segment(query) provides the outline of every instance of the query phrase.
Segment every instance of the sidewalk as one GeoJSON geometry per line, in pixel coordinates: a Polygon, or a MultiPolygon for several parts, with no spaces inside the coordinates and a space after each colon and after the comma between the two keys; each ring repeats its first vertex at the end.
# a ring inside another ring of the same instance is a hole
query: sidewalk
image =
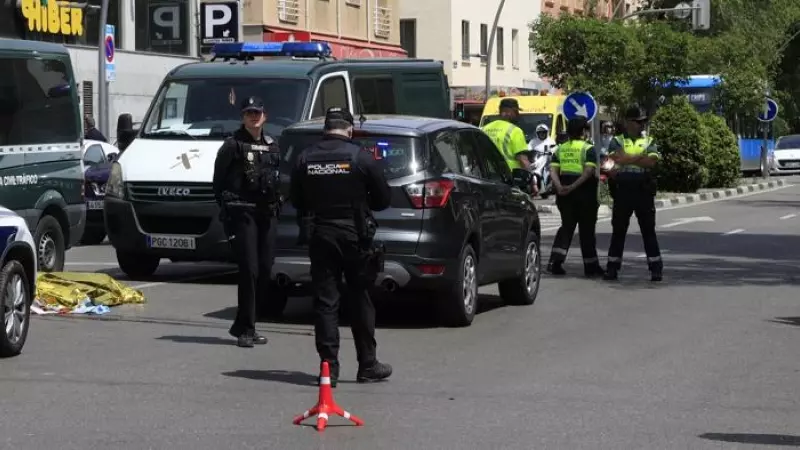
{"type": "MultiPolygon", "coordinates": [[[[687,204],[726,198],[730,198],[760,191],[768,190],[784,186],[788,184],[784,179],[773,179],[747,183],[752,180],[742,179],[745,183],[735,188],[723,189],[704,189],[695,194],[663,193],[659,192],[655,201],[656,209],[661,209],[677,205],[687,204]]],[[[553,201],[547,200],[546,202],[540,199],[535,201],[537,202],[537,210],[543,214],[558,214],[558,211],[553,201]]],[[[600,217],[610,215],[610,208],[606,205],[601,205],[598,213],[600,217]]]]}

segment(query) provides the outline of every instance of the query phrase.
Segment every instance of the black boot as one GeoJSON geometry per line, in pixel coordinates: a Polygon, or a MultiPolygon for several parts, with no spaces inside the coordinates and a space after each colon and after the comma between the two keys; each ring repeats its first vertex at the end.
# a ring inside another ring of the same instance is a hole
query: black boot
{"type": "Polygon", "coordinates": [[[651,281],[654,282],[661,282],[663,278],[663,274],[661,269],[651,270],[651,281]]]}
{"type": "Polygon", "coordinates": [[[547,270],[547,271],[553,275],[562,276],[566,274],[566,271],[565,271],[561,262],[552,262],[548,263],[547,270]]]}
{"type": "Polygon", "coordinates": [[[614,281],[618,280],[618,269],[615,267],[608,266],[606,269],[603,279],[607,281],[614,281]]]}
{"type": "Polygon", "coordinates": [[[384,380],[391,376],[393,371],[390,365],[376,361],[372,364],[364,366],[360,365],[357,374],[357,382],[362,383],[375,382],[384,380]]]}
{"type": "Polygon", "coordinates": [[[590,265],[584,267],[584,272],[586,277],[592,278],[605,275],[605,272],[601,266],[597,263],[590,265]]]}

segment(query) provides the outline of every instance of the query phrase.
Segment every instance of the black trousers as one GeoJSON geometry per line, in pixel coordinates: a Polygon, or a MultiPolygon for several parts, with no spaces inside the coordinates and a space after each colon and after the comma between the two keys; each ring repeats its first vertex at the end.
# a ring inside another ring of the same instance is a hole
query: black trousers
{"type": "Polygon", "coordinates": [[[363,276],[366,265],[355,234],[325,230],[316,225],[309,243],[309,253],[314,294],[313,304],[316,317],[315,322],[315,343],[321,360],[338,361],[340,342],[338,312],[343,294],[348,302],[351,325],[359,366],[368,366],[376,362],[375,319],[375,309],[368,292],[368,283],[364,281],[363,276]],[[340,286],[344,288],[345,292],[340,292],[340,286]],[[340,283],[344,276],[344,285],[340,283]]]}
{"type": "Polygon", "coordinates": [[[560,213],[562,223],[556,234],[550,258],[551,263],[559,264],[565,262],[576,228],[579,230],[579,237],[584,266],[588,267],[599,263],[596,247],[596,227],[599,204],[595,190],[582,187],[566,196],[557,196],[556,205],[560,213]]]}
{"type": "Polygon", "coordinates": [[[656,225],[656,210],[654,201],[655,196],[651,190],[634,185],[629,187],[621,184],[615,191],[612,215],[612,235],[608,255],[608,269],[620,269],[621,267],[626,236],[632,214],[636,214],[643,241],[649,269],[653,271],[659,271],[663,269],[663,264],[655,229],[656,225]]]}
{"type": "Polygon", "coordinates": [[[231,211],[231,230],[234,235],[232,242],[233,250],[237,256],[238,262],[238,306],[235,320],[229,332],[235,336],[255,333],[255,328],[257,304],[261,310],[268,301],[268,295],[271,282],[271,273],[274,260],[273,250],[275,245],[276,221],[273,213],[269,212],[242,209],[231,211]]]}

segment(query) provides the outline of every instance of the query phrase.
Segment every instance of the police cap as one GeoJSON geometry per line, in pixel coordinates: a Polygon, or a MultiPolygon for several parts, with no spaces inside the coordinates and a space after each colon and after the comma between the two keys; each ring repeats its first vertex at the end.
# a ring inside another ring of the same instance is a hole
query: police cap
{"type": "Polygon", "coordinates": [[[326,110],[325,121],[325,127],[330,129],[331,128],[340,128],[340,126],[335,125],[340,125],[345,122],[351,126],[354,124],[354,119],[352,115],[348,110],[338,107],[333,107],[326,110]]]}
{"type": "Polygon", "coordinates": [[[264,103],[259,97],[255,97],[251,96],[244,99],[241,105],[241,109],[243,113],[249,111],[260,112],[264,112],[264,103]]]}
{"type": "Polygon", "coordinates": [[[517,110],[518,111],[522,111],[517,100],[512,98],[505,98],[500,101],[499,108],[500,110],[508,108],[509,109],[517,110]]]}
{"type": "Polygon", "coordinates": [[[571,137],[580,137],[586,129],[590,129],[590,125],[586,118],[582,117],[575,117],[568,120],[566,128],[567,134],[571,137]]]}
{"type": "Polygon", "coordinates": [[[645,111],[641,109],[638,105],[633,105],[628,108],[625,112],[624,119],[631,121],[647,121],[647,115],[645,111]]]}

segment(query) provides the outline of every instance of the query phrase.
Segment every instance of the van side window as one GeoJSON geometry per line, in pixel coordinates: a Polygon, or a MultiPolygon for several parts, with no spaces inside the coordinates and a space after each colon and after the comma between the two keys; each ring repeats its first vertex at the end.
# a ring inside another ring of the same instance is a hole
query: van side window
{"type": "Polygon", "coordinates": [[[97,144],[93,144],[87,148],[83,159],[85,165],[89,166],[90,165],[101,164],[106,161],[105,154],[101,145],[97,144]]]}
{"type": "Polygon", "coordinates": [[[398,113],[422,116],[427,117],[448,118],[452,117],[449,107],[449,98],[445,97],[447,91],[440,75],[433,73],[419,73],[415,74],[403,74],[398,92],[398,113]]]}
{"type": "Polygon", "coordinates": [[[384,78],[372,78],[356,77],[353,81],[354,96],[356,101],[356,112],[367,114],[396,114],[394,83],[392,77],[384,78]]]}
{"type": "Polygon", "coordinates": [[[81,127],[73,97],[75,86],[67,66],[59,59],[32,58],[0,58],[0,137],[0,145],[47,144],[77,142],[81,135],[81,127]]]}
{"type": "Polygon", "coordinates": [[[328,108],[339,107],[344,109],[348,109],[348,97],[345,80],[342,76],[336,76],[324,80],[319,89],[312,112],[312,118],[323,117],[328,108]]]}
{"type": "Polygon", "coordinates": [[[559,134],[565,133],[565,126],[563,118],[564,117],[560,114],[557,115],[556,124],[556,135],[561,135],[559,134]]]}

